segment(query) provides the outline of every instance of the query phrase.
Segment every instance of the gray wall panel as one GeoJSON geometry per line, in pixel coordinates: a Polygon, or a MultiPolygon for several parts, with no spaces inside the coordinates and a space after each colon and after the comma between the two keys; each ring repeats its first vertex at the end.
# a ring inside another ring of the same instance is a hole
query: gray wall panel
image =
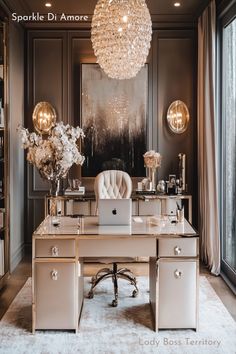
{"type": "Polygon", "coordinates": [[[193,195],[193,201],[194,211],[193,215],[194,225],[197,221],[197,139],[197,125],[196,102],[197,87],[196,68],[197,55],[195,48],[196,46],[195,35],[193,31],[182,31],[159,31],[155,34],[157,43],[156,51],[157,65],[157,86],[156,97],[157,103],[156,148],[163,156],[162,165],[158,173],[158,178],[168,180],[168,174],[174,174],[178,175],[178,153],[185,153],[187,161],[186,166],[186,181],[188,189],[188,193],[193,195]],[[176,100],[182,100],[188,107],[190,114],[190,122],[186,131],[181,134],[174,134],[168,127],[166,120],[167,111],[170,104],[176,100]]]}
{"type": "Polygon", "coordinates": [[[63,90],[64,88],[62,84],[63,82],[63,38],[35,38],[33,41],[33,68],[34,86],[33,99],[34,105],[40,101],[48,100],[56,109],[59,120],[63,118],[63,90]]]}
{"type": "MultiPolygon", "coordinates": [[[[163,163],[158,173],[158,178],[166,178],[169,174],[178,172],[178,161],[177,156],[180,151],[187,154],[187,181],[189,189],[195,201],[197,194],[194,177],[196,173],[196,139],[197,135],[196,126],[196,54],[195,50],[196,42],[195,29],[192,30],[164,30],[154,31],[151,51],[148,59],[149,69],[149,131],[148,136],[149,148],[154,148],[163,155],[163,163]],[[186,103],[190,111],[191,121],[188,130],[181,135],[175,135],[168,130],[165,119],[167,110],[170,103],[177,99],[181,99],[186,103]]],[[[80,120],[80,62],[95,62],[90,40],[90,32],[85,30],[71,31],[29,30],[28,35],[28,86],[27,107],[28,111],[26,124],[32,129],[31,116],[34,103],[41,99],[45,99],[52,103],[60,114],[59,119],[77,125],[80,120]],[[50,76],[50,83],[46,86],[47,80],[50,76]],[[48,56],[49,49],[52,53],[48,56]]],[[[45,184],[41,182],[36,173],[33,177],[32,168],[29,168],[27,173],[28,183],[28,208],[35,208],[28,211],[28,220],[30,233],[44,215],[42,199],[47,189],[45,184]]],[[[80,169],[74,169],[73,174],[79,175],[80,169]]],[[[93,186],[92,179],[88,179],[89,186],[93,186]]],[[[32,238],[27,236],[28,241],[32,238]]]]}
{"type": "Polygon", "coordinates": [[[24,184],[24,152],[21,148],[21,143],[18,135],[17,128],[19,124],[24,125],[24,39],[24,33],[22,28],[10,22],[9,27],[9,94],[9,133],[10,137],[9,142],[10,164],[9,162],[10,188],[10,268],[12,272],[22,258],[24,251],[24,232],[25,210],[24,199],[25,201],[24,184]]]}

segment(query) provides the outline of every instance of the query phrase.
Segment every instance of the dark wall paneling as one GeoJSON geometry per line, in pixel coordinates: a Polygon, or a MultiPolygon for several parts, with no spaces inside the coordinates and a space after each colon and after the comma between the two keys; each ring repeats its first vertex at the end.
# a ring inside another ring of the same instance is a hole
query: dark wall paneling
{"type": "Polygon", "coordinates": [[[33,44],[33,73],[34,79],[33,100],[34,104],[38,102],[46,99],[53,104],[56,109],[59,119],[62,119],[63,115],[63,90],[64,88],[62,84],[63,82],[63,38],[35,38],[33,44]],[[43,56],[47,60],[41,60],[43,56]]]}
{"type": "Polygon", "coordinates": [[[197,173],[196,142],[197,131],[196,98],[197,87],[196,68],[195,32],[183,30],[167,31],[159,31],[155,33],[156,43],[156,52],[157,78],[156,85],[157,119],[155,123],[154,134],[155,134],[154,147],[163,155],[162,165],[158,173],[159,179],[168,180],[168,174],[176,174],[178,177],[178,153],[185,153],[187,161],[186,181],[188,189],[188,193],[192,194],[194,202],[197,200],[197,189],[196,177],[197,173]],[[168,127],[166,119],[168,107],[174,100],[181,100],[186,103],[190,113],[190,122],[186,131],[181,134],[174,134],[168,127]]]}
{"type": "Polygon", "coordinates": [[[69,96],[69,107],[70,113],[71,123],[75,125],[81,125],[80,115],[81,117],[80,108],[80,99],[81,93],[80,89],[81,79],[81,63],[96,63],[96,58],[93,51],[90,37],[91,33],[89,31],[85,31],[77,32],[79,31],[69,32],[69,85],[70,89],[69,96]]]}
{"type": "MultiPolygon", "coordinates": [[[[170,173],[178,173],[178,161],[177,156],[180,151],[187,154],[187,180],[189,191],[196,201],[196,194],[194,177],[196,173],[196,139],[197,135],[196,126],[196,54],[195,49],[196,41],[195,30],[183,29],[170,30],[164,29],[154,31],[151,49],[148,60],[149,79],[148,130],[148,146],[160,152],[163,156],[163,162],[158,174],[159,179],[166,179],[170,173]],[[191,119],[189,127],[185,133],[180,135],[175,135],[169,131],[165,121],[167,109],[170,103],[177,99],[182,99],[190,109],[191,119]]],[[[32,129],[32,113],[34,105],[41,100],[48,100],[56,108],[59,118],[74,125],[81,124],[80,103],[81,91],[80,87],[81,63],[92,63],[96,62],[90,39],[90,31],[82,29],[78,30],[28,30],[27,94],[26,105],[26,126],[32,129]]],[[[47,183],[43,182],[35,169],[30,166],[27,169],[27,200],[28,218],[27,242],[30,242],[32,232],[44,216],[44,197],[48,189],[47,183]]],[[[74,176],[80,175],[80,168],[73,168],[70,174],[74,176]]],[[[93,179],[89,178],[85,182],[88,188],[93,188],[93,179]]]]}
{"type": "Polygon", "coordinates": [[[43,196],[41,197],[34,197],[28,198],[27,203],[27,219],[25,237],[25,243],[29,245],[32,241],[32,235],[34,231],[38,226],[44,217],[44,198],[43,196]]]}
{"type": "Polygon", "coordinates": [[[27,55],[28,61],[28,84],[27,121],[32,126],[31,119],[34,106],[40,101],[49,101],[55,108],[58,115],[58,119],[66,121],[68,112],[67,69],[67,35],[65,32],[55,31],[29,31],[28,36],[28,51],[27,55]]]}
{"type": "MultiPolygon", "coordinates": [[[[47,101],[51,103],[56,110],[58,116],[58,120],[63,120],[65,123],[68,119],[68,93],[67,86],[68,80],[67,69],[68,65],[67,60],[67,36],[66,32],[56,31],[28,31],[27,74],[27,88],[26,121],[25,123],[31,132],[33,130],[32,119],[32,113],[35,105],[41,101],[47,101]]],[[[48,192],[48,183],[43,181],[40,177],[36,169],[29,165],[27,167],[27,220],[27,239],[31,241],[31,235],[34,230],[42,219],[44,212],[43,196],[48,192]]]]}

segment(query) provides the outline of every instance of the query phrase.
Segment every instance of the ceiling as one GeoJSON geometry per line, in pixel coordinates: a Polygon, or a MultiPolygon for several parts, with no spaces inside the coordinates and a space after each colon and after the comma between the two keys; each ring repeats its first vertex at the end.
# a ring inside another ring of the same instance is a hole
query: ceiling
{"type": "MultiPolygon", "coordinates": [[[[89,15],[93,14],[94,8],[98,0],[47,0],[52,3],[52,7],[48,9],[45,6],[46,0],[5,0],[9,5],[10,9],[15,12],[22,15],[28,15],[34,12],[44,13],[51,12],[59,14],[64,13],[68,14],[89,15]]],[[[187,15],[191,17],[195,18],[197,14],[200,14],[210,0],[178,0],[182,3],[180,7],[174,7],[174,0],[146,0],[147,5],[151,14],[154,15],[187,15]]]]}

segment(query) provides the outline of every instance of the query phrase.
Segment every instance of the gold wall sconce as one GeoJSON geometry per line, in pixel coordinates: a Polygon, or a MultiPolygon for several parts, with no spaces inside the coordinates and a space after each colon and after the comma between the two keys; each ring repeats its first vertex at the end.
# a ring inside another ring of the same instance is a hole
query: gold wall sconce
{"type": "Polygon", "coordinates": [[[57,115],[55,110],[51,104],[47,102],[39,102],[35,107],[32,115],[33,123],[35,130],[40,134],[50,134],[51,129],[53,128],[56,122],[57,115]]]}
{"type": "Polygon", "coordinates": [[[167,119],[168,125],[171,131],[177,134],[180,134],[186,131],[187,128],[189,123],[190,117],[188,108],[185,103],[179,100],[175,100],[177,101],[172,102],[168,109],[167,114],[167,119]]]}

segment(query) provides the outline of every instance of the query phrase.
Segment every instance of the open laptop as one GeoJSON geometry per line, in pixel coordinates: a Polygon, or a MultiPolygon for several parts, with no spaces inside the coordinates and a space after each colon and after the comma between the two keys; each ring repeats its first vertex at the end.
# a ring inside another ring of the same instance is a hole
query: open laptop
{"type": "Polygon", "coordinates": [[[130,199],[100,199],[99,198],[98,203],[99,225],[130,225],[131,223],[132,205],[132,200],[130,199]]]}

